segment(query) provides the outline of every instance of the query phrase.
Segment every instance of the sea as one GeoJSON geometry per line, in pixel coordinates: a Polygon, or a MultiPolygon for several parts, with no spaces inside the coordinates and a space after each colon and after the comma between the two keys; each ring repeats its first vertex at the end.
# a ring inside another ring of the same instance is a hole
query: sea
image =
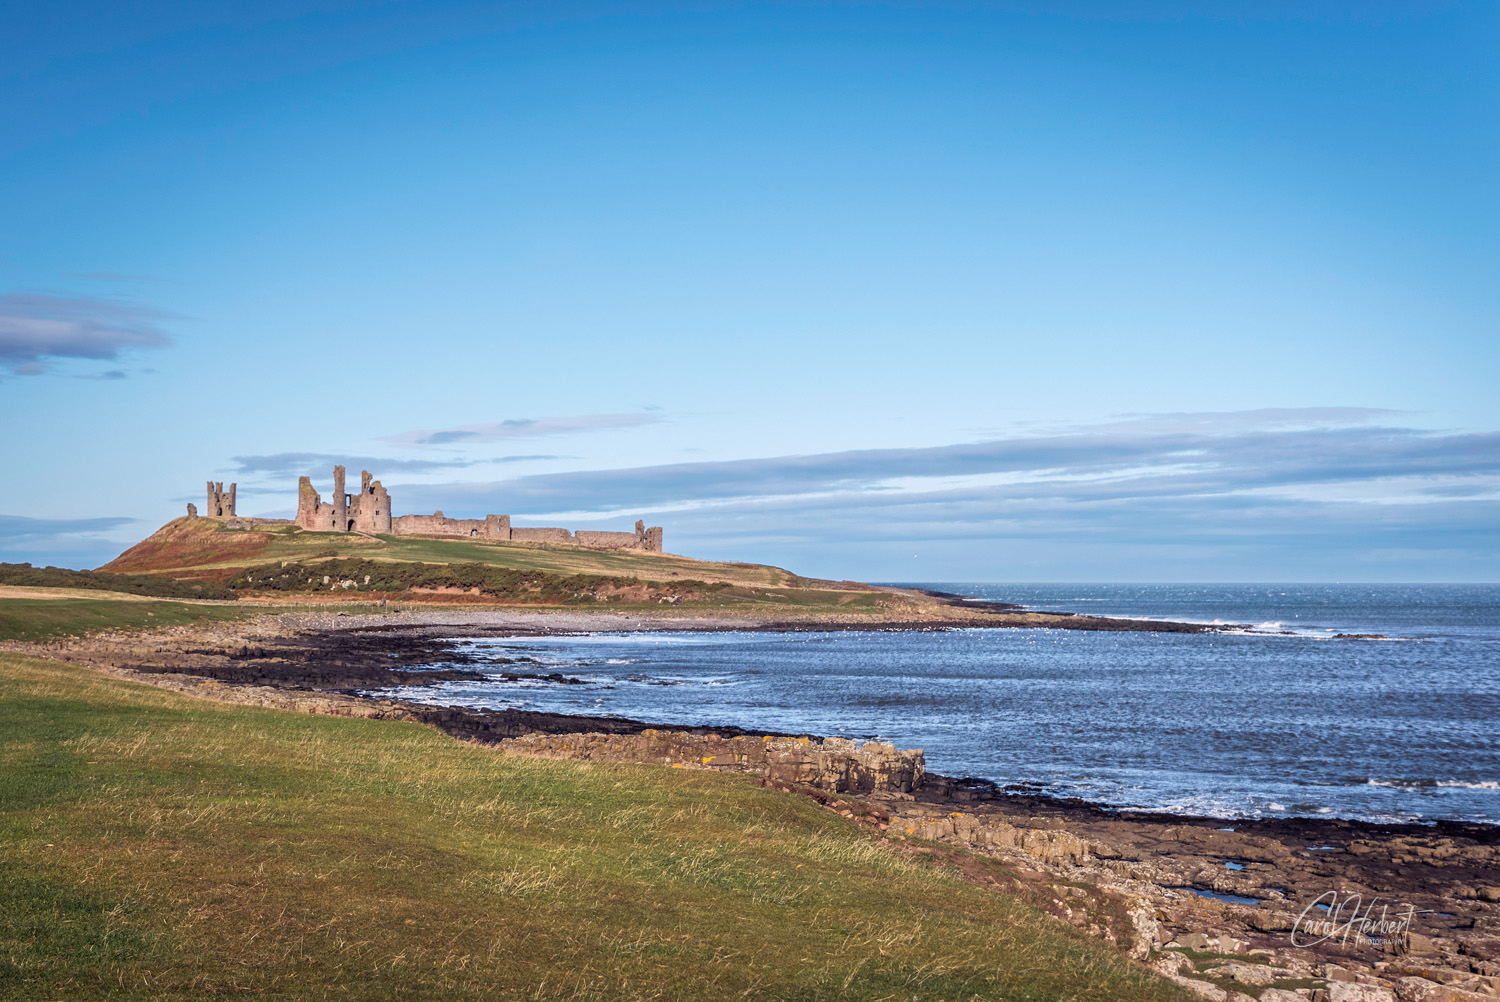
{"type": "Polygon", "coordinates": [[[996,584],[909,582],[903,584],[1046,611],[1220,624],[1231,630],[1207,634],[1011,629],[972,629],[883,632],[682,632],[474,638],[459,643],[476,679],[401,689],[398,696],[427,703],[625,717],[669,725],[733,725],[748,729],[880,740],[924,750],[929,771],[1111,806],[1220,817],[1314,817],[1427,822],[1445,819],[1500,823],[1500,585],[996,584]],[[492,678],[506,671],[561,675],[586,684],[492,678]],[[1388,639],[1343,639],[1338,634],[1380,635],[1388,639]]]}

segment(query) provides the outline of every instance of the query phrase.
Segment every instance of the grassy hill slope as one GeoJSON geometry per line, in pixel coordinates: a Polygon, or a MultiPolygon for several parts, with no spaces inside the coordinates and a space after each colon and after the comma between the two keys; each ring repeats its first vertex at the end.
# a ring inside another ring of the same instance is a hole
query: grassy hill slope
{"type": "Polygon", "coordinates": [[[108,572],[226,579],[247,566],[279,561],[305,561],[318,558],[349,557],[376,560],[439,563],[472,562],[520,570],[532,570],[565,575],[588,574],[643,577],[658,580],[680,577],[750,586],[794,586],[808,582],[786,570],[765,565],[703,561],[673,555],[626,551],[604,551],[561,545],[305,531],[288,524],[259,529],[230,529],[217,520],[178,518],[100,569],[108,572]]]}
{"type": "Polygon", "coordinates": [[[686,604],[696,611],[733,612],[849,617],[931,615],[941,610],[939,604],[923,597],[855,583],[812,580],[774,566],[697,560],[669,554],[590,550],[575,546],[304,531],[290,524],[233,528],[216,519],[176,519],[99,570],[117,574],[148,575],[233,586],[238,596],[283,601],[289,585],[296,585],[304,600],[325,601],[353,597],[398,598],[403,602],[539,605],[609,603],[614,608],[639,609],[686,604]],[[381,573],[363,561],[383,566],[410,565],[410,571],[381,573]],[[512,584],[502,588],[487,586],[508,576],[512,584]],[[339,591],[339,579],[347,575],[347,591],[339,591]]]}
{"type": "Polygon", "coordinates": [[[7,999],[197,999],[207,997],[410,999],[1071,999],[1163,1000],[1187,997],[1099,943],[1001,893],[967,884],[936,858],[900,854],[803,797],[760,789],[743,778],[659,768],[510,758],[411,724],[298,715],[201,701],[52,662],[0,653],[0,997],[7,999]]]}

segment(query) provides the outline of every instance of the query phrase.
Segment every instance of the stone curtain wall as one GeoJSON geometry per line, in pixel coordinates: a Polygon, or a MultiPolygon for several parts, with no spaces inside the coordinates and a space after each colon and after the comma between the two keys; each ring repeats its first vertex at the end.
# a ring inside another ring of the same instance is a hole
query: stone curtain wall
{"type": "Polygon", "coordinates": [[[562,528],[540,527],[522,528],[512,527],[510,537],[513,541],[569,544],[573,544],[577,541],[569,530],[562,528]]]}
{"type": "Polygon", "coordinates": [[[405,515],[392,518],[390,532],[399,535],[414,535],[480,538],[494,540],[507,540],[512,539],[508,516],[490,516],[485,519],[460,519],[448,518],[439,510],[432,515],[405,515]]]}
{"type": "Polygon", "coordinates": [[[640,541],[634,533],[619,532],[578,530],[575,534],[575,540],[578,545],[596,549],[635,549],[640,548],[640,541]]]}
{"type": "Polygon", "coordinates": [[[890,744],[867,740],[862,746],[843,738],[732,737],[648,729],[638,734],[532,734],[496,742],[502,750],[534,757],[605,762],[654,763],[680,768],[717,770],[757,774],[770,780],[815,787],[837,793],[908,793],[921,788],[926,773],[923,750],[899,750],[890,744]]]}

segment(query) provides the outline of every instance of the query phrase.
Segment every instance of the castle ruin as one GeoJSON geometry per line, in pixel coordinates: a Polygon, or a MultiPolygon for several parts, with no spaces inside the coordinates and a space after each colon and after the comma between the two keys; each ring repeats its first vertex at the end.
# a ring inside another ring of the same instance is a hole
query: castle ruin
{"type": "Polygon", "coordinates": [[[394,531],[389,494],[379,481],[372,481],[369,471],[362,471],[360,492],[355,496],[345,492],[345,468],[337,465],[334,469],[334,490],[332,503],[322,503],[319,493],[312,487],[310,477],[300,477],[298,489],[298,507],[294,523],[305,529],[315,531],[390,533],[394,531]]]}
{"type": "MultiPolygon", "coordinates": [[[[344,466],[334,466],[334,495],[325,503],[306,475],[299,479],[295,524],[308,531],[369,533],[452,538],[461,537],[500,541],[550,543],[597,549],[619,549],[663,553],[663,528],[645,526],[643,521],[637,521],[634,532],[570,531],[564,528],[544,527],[539,528],[513,527],[509,515],[488,515],[483,519],[458,519],[446,517],[440,509],[431,515],[393,515],[389,492],[366,471],[362,471],[359,493],[346,493],[344,466]]],[[[234,488],[231,484],[230,503],[232,509],[234,488]]]]}
{"type": "MultiPolygon", "coordinates": [[[[393,515],[390,494],[368,471],[362,471],[358,494],[345,491],[345,466],[334,466],[332,499],[325,503],[306,475],[299,479],[297,512],[292,522],[306,531],[404,535],[440,538],[465,537],[496,541],[559,544],[595,549],[631,550],[663,553],[663,528],[647,526],[638,519],[633,532],[573,530],[553,527],[513,527],[509,515],[488,515],[482,519],[458,519],[446,517],[440,509],[431,515],[393,515]]],[[[226,492],[223,483],[208,482],[204,517],[227,519],[240,528],[256,524],[287,524],[287,519],[238,518],[235,511],[237,485],[232,482],[226,492]]],[[[200,517],[196,504],[187,504],[188,518],[200,517]]]]}
{"type": "Polygon", "coordinates": [[[207,496],[205,513],[206,517],[235,517],[236,492],[237,484],[231,483],[226,493],[223,482],[207,481],[207,496]]]}

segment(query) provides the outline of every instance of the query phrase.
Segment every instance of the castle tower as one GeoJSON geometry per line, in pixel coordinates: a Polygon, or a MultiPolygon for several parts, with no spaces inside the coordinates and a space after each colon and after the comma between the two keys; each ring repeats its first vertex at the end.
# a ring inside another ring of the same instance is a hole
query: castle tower
{"type": "Polygon", "coordinates": [[[392,529],[391,504],[388,492],[379,481],[373,480],[369,471],[361,471],[361,484],[360,493],[351,499],[350,520],[354,531],[370,533],[390,533],[392,529]]]}
{"type": "Polygon", "coordinates": [[[235,517],[235,509],[237,484],[231,483],[226,493],[223,482],[208,481],[205,513],[206,517],[235,517]]]}
{"type": "Polygon", "coordinates": [[[638,547],[648,552],[663,552],[662,533],[662,527],[646,527],[643,520],[638,520],[635,524],[635,535],[638,547]]]}
{"type": "Polygon", "coordinates": [[[345,490],[345,467],[337,464],[334,468],[333,514],[335,531],[348,531],[350,527],[349,511],[350,499],[345,490]]]}

